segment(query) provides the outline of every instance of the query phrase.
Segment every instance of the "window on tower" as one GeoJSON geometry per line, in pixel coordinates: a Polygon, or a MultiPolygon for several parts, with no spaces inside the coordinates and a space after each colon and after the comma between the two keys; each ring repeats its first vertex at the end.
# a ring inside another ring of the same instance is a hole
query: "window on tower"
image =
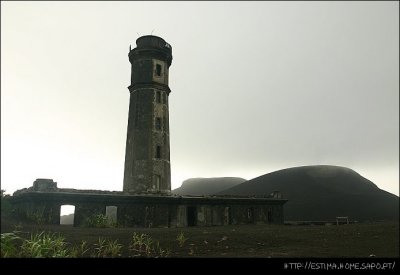
{"type": "Polygon", "coordinates": [[[156,64],[156,74],[157,76],[161,76],[162,68],[160,64],[156,64]]]}
{"type": "Polygon", "coordinates": [[[166,104],[167,104],[167,98],[166,93],[163,93],[163,103],[166,104]]]}
{"type": "Polygon", "coordinates": [[[161,157],[161,146],[157,145],[156,150],[156,158],[160,159],[161,157]]]}
{"type": "Polygon", "coordinates": [[[161,92],[160,91],[156,91],[156,101],[157,103],[161,103],[161,92]]]}
{"type": "Polygon", "coordinates": [[[156,130],[161,130],[162,126],[161,128],[162,121],[161,123],[161,118],[159,117],[157,117],[155,122],[155,126],[156,130]]]}

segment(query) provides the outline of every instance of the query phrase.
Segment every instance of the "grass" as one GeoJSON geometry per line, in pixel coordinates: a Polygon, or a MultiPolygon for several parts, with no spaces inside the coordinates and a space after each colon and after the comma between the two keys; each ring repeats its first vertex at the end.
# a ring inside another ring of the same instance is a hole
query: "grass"
{"type": "Polygon", "coordinates": [[[181,231],[179,235],[177,236],[176,240],[177,240],[180,247],[183,247],[185,242],[187,241],[187,238],[185,237],[183,232],[181,231]]]}
{"type": "Polygon", "coordinates": [[[132,236],[131,241],[129,245],[130,256],[133,257],[144,257],[153,258],[164,257],[168,257],[170,254],[169,250],[161,248],[159,243],[158,241],[154,241],[149,235],[143,233],[139,234],[135,231],[132,236]]]}
{"type": "Polygon", "coordinates": [[[68,257],[67,243],[63,240],[65,238],[58,233],[52,233],[40,232],[42,233],[31,234],[30,239],[24,239],[21,246],[20,257],[33,258],[63,258],[68,257]]]}
{"type": "MultiPolygon", "coordinates": [[[[60,234],[50,233],[43,231],[39,233],[32,234],[28,240],[18,235],[22,232],[14,231],[15,232],[1,234],[1,258],[81,258],[85,257],[102,258],[114,258],[121,257],[123,245],[116,240],[108,240],[100,236],[98,242],[94,244],[92,248],[87,245],[86,241],[81,241],[81,245],[70,245],[64,241],[64,237],[60,234]]],[[[134,231],[129,248],[130,253],[128,257],[141,257],[156,258],[169,256],[169,251],[160,247],[159,242],[153,241],[151,237],[146,234],[138,234],[134,231]]]]}
{"type": "Polygon", "coordinates": [[[95,248],[95,252],[94,257],[105,258],[112,258],[121,257],[121,251],[123,246],[117,242],[119,241],[117,240],[107,240],[100,236],[98,241],[95,245],[94,243],[95,248]]]}
{"type": "Polygon", "coordinates": [[[19,254],[20,249],[18,248],[22,240],[21,239],[18,235],[18,232],[13,231],[15,232],[3,233],[1,235],[1,251],[0,253],[1,257],[17,257],[19,254]]]}
{"type": "MultiPolygon", "coordinates": [[[[87,248],[102,247],[97,255],[101,257],[105,255],[115,257],[131,257],[137,252],[143,257],[270,257],[274,258],[303,257],[314,257],[318,258],[331,257],[347,257],[364,258],[373,255],[377,257],[399,257],[399,222],[383,222],[381,223],[365,223],[345,225],[318,226],[252,225],[244,225],[209,227],[167,228],[84,228],[65,226],[52,226],[22,225],[22,231],[35,233],[43,231],[59,233],[66,239],[62,240],[74,248],[77,256],[90,257],[87,248]],[[82,241],[86,242],[82,248],[82,241]]],[[[2,224],[2,232],[11,232],[13,227],[11,224],[2,224]]]]}

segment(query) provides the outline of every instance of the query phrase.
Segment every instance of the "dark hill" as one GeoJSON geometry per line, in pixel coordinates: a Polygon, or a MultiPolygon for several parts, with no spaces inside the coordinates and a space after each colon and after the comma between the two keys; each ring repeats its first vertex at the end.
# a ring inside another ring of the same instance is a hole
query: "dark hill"
{"type": "Polygon", "coordinates": [[[211,195],[230,188],[246,181],[246,180],[242,178],[230,177],[222,177],[220,178],[193,178],[185,180],[179,188],[172,190],[172,193],[182,195],[211,195]]]}
{"type": "Polygon", "coordinates": [[[398,220],[399,216],[399,197],[378,188],[375,184],[361,176],[354,171],[348,168],[333,166],[321,165],[319,166],[307,166],[290,168],[273,172],[253,179],[218,193],[218,194],[241,195],[254,195],[269,194],[273,191],[281,191],[283,197],[289,200],[284,207],[285,220],[334,220],[336,216],[348,216],[352,220],[364,221],[367,220],[398,220]]]}

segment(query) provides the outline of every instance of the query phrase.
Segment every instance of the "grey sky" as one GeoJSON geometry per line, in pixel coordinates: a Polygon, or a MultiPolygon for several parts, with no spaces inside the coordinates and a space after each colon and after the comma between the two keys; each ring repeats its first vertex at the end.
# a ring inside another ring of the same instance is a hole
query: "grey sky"
{"type": "Polygon", "coordinates": [[[350,167],[389,192],[399,194],[399,2],[95,2],[1,2],[1,186],[10,193],[20,188],[29,187],[36,178],[53,178],[62,188],[122,190],[123,171],[129,98],[130,66],[127,55],[130,43],[133,49],[138,35],[154,34],[163,38],[172,46],[173,59],[170,71],[170,124],[172,187],[177,188],[184,179],[191,177],[237,176],[249,179],[279,169],[295,166],[318,164],[331,164],[350,167]]]}

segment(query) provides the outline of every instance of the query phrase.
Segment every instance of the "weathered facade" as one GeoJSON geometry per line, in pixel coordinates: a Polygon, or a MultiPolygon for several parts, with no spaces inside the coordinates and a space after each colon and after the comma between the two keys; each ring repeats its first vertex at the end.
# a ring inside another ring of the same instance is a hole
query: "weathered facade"
{"type": "Polygon", "coordinates": [[[62,205],[75,205],[74,226],[82,226],[91,217],[98,214],[107,215],[107,209],[113,207],[116,211],[116,223],[122,226],[133,227],[171,227],[204,226],[238,224],[283,223],[283,206],[286,200],[282,199],[278,191],[266,197],[176,196],[171,194],[168,98],[171,91],[168,85],[169,67],[172,61],[172,47],[161,38],[154,36],[144,36],[137,39],[137,47],[129,52],[129,59],[132,65],[131,83],[129,87],[130,100],[127,133],[124,174],[123,192],[115,192],[91,190],[59,189],[54,181],[47,179],[37,179],[31,188],[16,191],[11,199],[19,216],[28,218],[33,217],[40,218],[42,222],[52,224],[60,224],[60,211],[62,205]]]}
{"type": "Polygon", "coordinates": [[[18,215],[24,217],[40,217],[44,223],[55,224],[60,224],[60,210],[62,205],[75,205],[74,226],[83,226],[89,217],[99,214],[106,215],[106,208],[112,206],[117,208],[117,225],[131,227],[175,227],[198,226],[207,226],[237,224],[248,224],[271,223],[276,224],[283,223],[283,204],[287,201],[280,198],[277,193],[268,198],[232,197],[218,197],[214,196],[200,197],[149,194],[145,195],[134,195],[121,192],[114,192],[90,190],[59,189],[53,187],[47,189],[43,180],[35,181],[34,187],[14,194],[12,201],[16,207],[18,215]]]}
{"type": "Polygon", "coordinates": [[[168,85],[169,70],[172,60],[172,47],[161,38],[154,36],[143,36],[136,40],[137,47],[129,52],[129,60],[131,64],[131,85],[128,87],[130,92],[130,99],[126,147],[123,191],[131,193],[154,192],[159,192],[168,193],[171,189],[170,160],[169,121],[168,98],[171,91],[168,85]]]}

